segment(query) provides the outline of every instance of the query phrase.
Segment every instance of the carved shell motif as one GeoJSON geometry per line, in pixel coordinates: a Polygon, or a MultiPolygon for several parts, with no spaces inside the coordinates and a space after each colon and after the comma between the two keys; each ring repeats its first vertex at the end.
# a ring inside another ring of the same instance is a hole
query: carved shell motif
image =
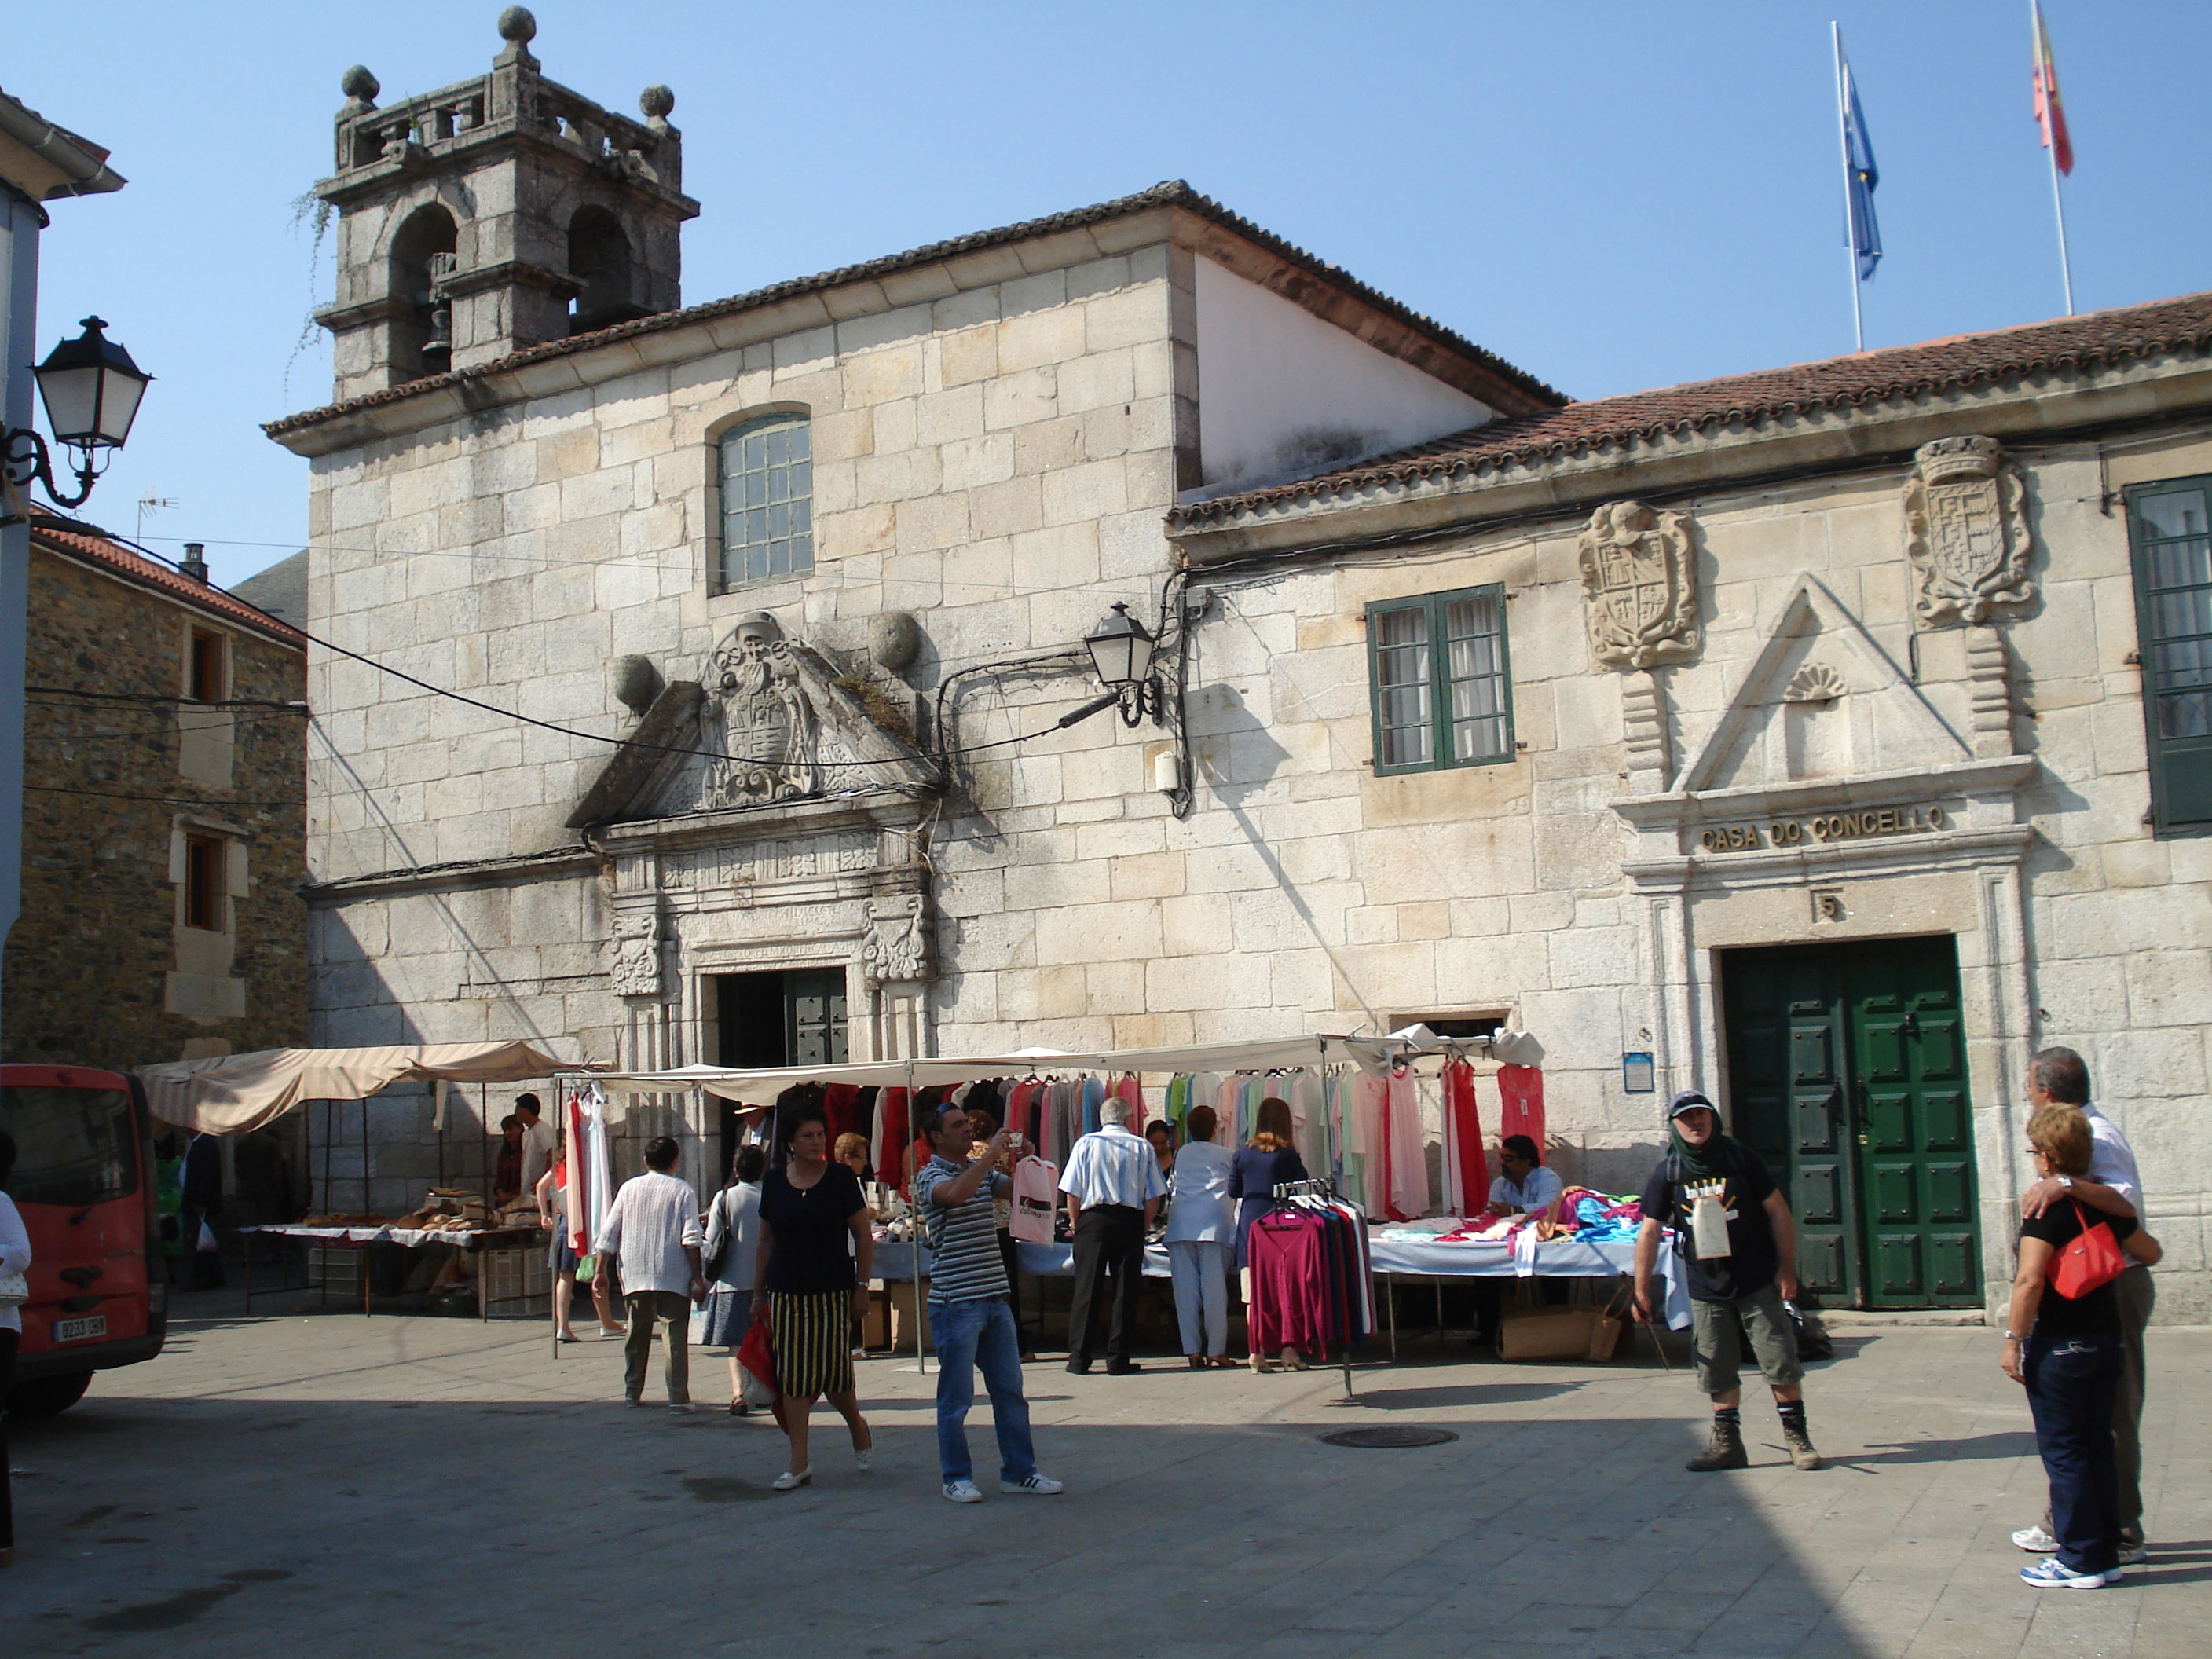
{"type": "Polygon", "coordinates": [[[1832,666],[1824,663],[1808,663],[1799,669],[1788,684],[1784,692],[1784,702],[1796,703],[1826,703],[1834,702],[1846,694],[1848,688],[1840,672],[1832,666]]]}

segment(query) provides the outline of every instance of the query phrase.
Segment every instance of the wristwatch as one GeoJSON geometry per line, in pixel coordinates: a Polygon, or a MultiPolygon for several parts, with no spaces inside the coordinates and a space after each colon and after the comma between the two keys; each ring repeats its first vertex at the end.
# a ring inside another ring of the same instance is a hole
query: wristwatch
{"type": "Polygon", "coordinates": [[[2004,1334],[2004,1340],[2008,1342],[2023,1342],[2025,1338],[2007,1330],[2004,1334]]]}
{"type": "Polygon", "coordinates": [[[2074,1185],[2074,1178],[2069,1175],[2062,1174],[2055,1177],[2057,1185],[2063,1189],[2070,1191],[2074,1185]]]}

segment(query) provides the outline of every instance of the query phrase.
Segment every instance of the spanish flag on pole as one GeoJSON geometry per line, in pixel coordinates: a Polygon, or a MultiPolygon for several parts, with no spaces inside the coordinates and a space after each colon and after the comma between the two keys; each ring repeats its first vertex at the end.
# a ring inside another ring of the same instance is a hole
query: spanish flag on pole
{"type": "Polygon", "coordinates": [[[2073,166],[2073,155],[2048,35],[2038,0],[2032,0],[2033,34],[2033,112],[2040,131],[2042,145],[2051,151],[2053,162],[2058,173],[2069,175],[2073,166]]]}

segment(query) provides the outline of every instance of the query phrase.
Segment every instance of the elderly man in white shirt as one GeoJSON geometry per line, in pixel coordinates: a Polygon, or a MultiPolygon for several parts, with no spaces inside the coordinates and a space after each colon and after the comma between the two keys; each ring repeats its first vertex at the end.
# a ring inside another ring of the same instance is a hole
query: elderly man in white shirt
{"type": "Polygon", "coordinates": [[[679,1153],[676,1141],[665,1136],[648,1140],[643,1152],[648,1171],[623,1183],[609,1208],[596,1245],[599,1253],[617,1259],[628,1310],[624,1389],[625,1405],[641,1404],[655,1322],[667,1324],[665,1373],[670,1409],[681,1413],[694,1411],[688,1390],[689,1313],[706,1296],[702,1260],[702,1234],[699,1199],[690,1183],[672,1173],[679,1153]]]}
{"type": "Polygon", "coordinates": [[[1065,1194],[1073,1237],[1074,1282],[1070,1309],[1068,1372],[1080,1375],[1091,1370],[1091,1322],[1094,1299],[1101,1276],[1110,1271],[1115,1282],[1115,1297],[1109,1333],[1107,1371],[1121,1376],[1142,1370],[1129,1354],[1133,1334],[1136,1284],[1141,1273],[1145,1239],[1167,1187],[1151,1142],[1129,1132],[1130,1104],[1110,1096],[1100,1106],[1101,1129],[1080,1138],[1072,1149],[1058,1188],[1065,1194]]]}
{"type": "MultiPolygon", "coordinates": [[[[2069,1105],[2083,1111],[2092,1133],[2092,1156],[2087,1176],[2049,1176],[2030,1187],[2021,1200],[2024,1217],[2039,1217],[2052,1203],[2069,1199],[2106,1213],[2143,1219],[2143,1198],[2136,1160],[2124,1133],[2091,1102],[2088,1068],[2077,1050],[2054,1045],[2032,1056],[2027,1091],[2031,1106],[2069,1105]]],[[[2140,1422],[2146,1386],[2144,1332],[2154,1308],[2155,1292],[2150,1268],[2131,1256],[2114,1284],[2120,1310],[2124,1370],[2114,1400],[2113,1426],[2118,1474],[2122,1565],[2136,1565],[2147,1559],[2141,1490],[2140,1422]]],[[[2042,1524],[2014,1532],[2013,1542],[2030,1553],[2051,1553],[2058,1547],[2047,1511],[2042,1524]]]]}

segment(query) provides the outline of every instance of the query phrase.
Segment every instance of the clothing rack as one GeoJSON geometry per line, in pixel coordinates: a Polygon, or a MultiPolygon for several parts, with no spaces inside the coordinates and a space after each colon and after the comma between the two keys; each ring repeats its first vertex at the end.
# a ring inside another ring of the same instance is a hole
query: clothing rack
{"type": "MultiPolygon", "coordinates": [[[[1295,1207],[1298,1200],[1317,1198],[1341,1202],[1331,1182],[1326,1179],[1316,1178],[1276,1184],[1271,1188],[1271,1196],[1279,1204],[1289,1204],[1295,1207]]],[[[1343,1346],[1342,1365],[1346,1402],[1357,1401],[1352,1375],[1352,1343],[1348,1337],[1343,1346]]],[[[1359,1223],[1364,1231],[1364,1217],[1359,1223]]]]}

